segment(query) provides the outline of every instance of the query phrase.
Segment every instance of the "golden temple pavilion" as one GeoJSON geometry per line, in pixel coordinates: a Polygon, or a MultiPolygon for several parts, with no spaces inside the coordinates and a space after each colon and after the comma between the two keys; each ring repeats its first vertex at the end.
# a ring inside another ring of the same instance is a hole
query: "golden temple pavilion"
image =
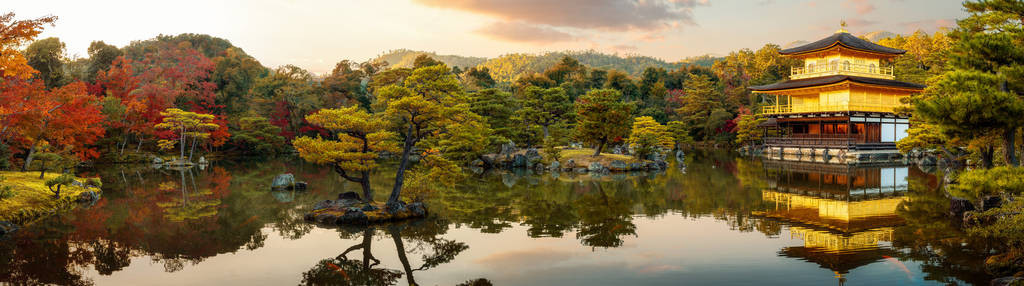
{"type": "Polygon", "coordinates": [[[831,36],[802,46],[781,50],[781,55],[802,60],[802,66],[792,68],[789,80],[772,84],[749,87],[752,91],[765,95],[770,103],[762,108],[759,116],[769,119],[760,125],[765,129],[765,143],[768,157],[774,159],[834,163],[883,162],[898,158],[895,142],[905,137],[909,122],[907,118],[896,114],[895,109],[902,105],[901,99],[922,91],[925,86],[895,80],[893,67],[889,63],[907,51],[879,45],[857,37],[844,30],[840,30],[831,36]]]}

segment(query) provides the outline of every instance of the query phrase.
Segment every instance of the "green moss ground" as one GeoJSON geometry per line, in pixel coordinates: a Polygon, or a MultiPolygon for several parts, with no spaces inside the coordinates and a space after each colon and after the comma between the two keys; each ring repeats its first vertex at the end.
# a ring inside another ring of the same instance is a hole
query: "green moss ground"
{"type": "MultiPolygon", "coordinates": [[[[0,200],[0,221],[9,221],[19,224],[26,224],[52,214],[53,210],[71,207],[80,194],[88,189],[74,186],[62,186],[60,198],[54,198],[53,194],[45,184],[46,180],[58,177],[60,173],[46,173],[44,179],[39,179],[39,172],[0,171],[0,177],[4,177],[0,184],[11,187],[12,197],[0,200]]],[[[75,178],[79,181],[85,181],[81,178],[75,178]]],[[[91,190],[98,192],[98,187],[91,190]]]]}

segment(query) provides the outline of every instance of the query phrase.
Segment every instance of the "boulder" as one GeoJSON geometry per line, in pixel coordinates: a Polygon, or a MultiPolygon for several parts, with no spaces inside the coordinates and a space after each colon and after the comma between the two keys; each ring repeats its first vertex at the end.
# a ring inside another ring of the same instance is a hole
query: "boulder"
{"type": "Polygon", "coordinates": [[[481,157],[480,159],[486,166],[491,167],[498,165],[496,164],[498,160],[498,154],[486,154],[482,156],[481,157]]]}
{"type": "Polygon", "coordinates": [[[584,174],[582,173],[587,173],[587,168],[579,167],[577,168],[576,168],[573,170],[577,173],[584,174]]]}
{"type": "Polygon", "coordinates": [[[528,164],[534,164],[542,161],[543,157],[539,154],[539,151],[535,148],[530,148],[525,152],[525,156],[528,164]]]}
{"type": "Polygon", "coordinates": [[[994,279],[990,281],[990,285],[995,286],[1002,286],[1017,285],[1021,285],[1018,283],[1024,283],[1024,277],[1019,277],[1009,276],[1007,277],[1003,277],[994,279]],[[1017,283],[1019,284],[1014,284],[1017,283]]]}
{"type": "Polygon", "coordinates": [[[282,174],[275,177],[272,182],[271,189],[276,190],[281,190],[292,189],[295,184],[295,180],[294,175],[290,173],[282,174]]]}
{"type": "Polygon", "coordinates": [[[629,163],[629,170],[634,171],[641,170],[644,168],[642,163],[638,162],[632,162],[634,163],[629,163]]]}
{"type": "Polygon", "coordinates": [[[657,160],[654,161],[654,162],[659,168],[661,170],[667,169],[668,165],[668,164],[666,161],[659,159],[657,160]]]}
{"type": "Polygon", "coordinates": [[[470,163],[471,168],[472,167],[483,167],[485,164],[483,160],[479,159],[476,159],[472,161],[470,163]]]}
{"type": "Polygon", "coordinates": [[[937,165],[938,161],[936,157],[932,155],[924,155],[918,162],[919,165],[926,166],[933,166],[937,165]]]}
{"type": "Polygon", "coordinates": [[[548,166],[549,170],[554,171],[559,171],[561,167],[560,162],[558,161],[554,161],[548,166]]]}
{"type": "Polygon", "coordinates": [[[154,157],[152,163],[155,164],[163,164],[164,162],[164,160],[163,159],[158,157],[154,157]]]}
{"type": "Polygon", "coordinates": [[[609,168],[612,171],[625,171],[629,170],[629,165],[623,161],[619,160],[615,160],[610,163],[609,168]]]}
{"type": "Polygon", "coordinates": [[[10,234],[18,230],[19,226],[10,222],[6,221],[0,221],[0,237],[10,234]]]}
{"type": "Polygon", "coordinates": [[[95,192],[91,191],[85,191],[81,193],[80,193],[78,197],[77,199],[76,197],[76,202],[83,203],[93,203],[99,200],[99,196],[100,195],[95,192]]]}
{"type": "Polygon", "coordinates": [[[966,199],[953,197],[950,201],[950,207],[949,211],[950,215],[956,218],[962,218],[963,214],[966,212],[975,210],[974,206],[970,201],[966,199]]]}
{"type": "Polygon", "coordinates": [[[607,171],[607,168],[597,162],[592,162],[587,168],[589,172],[600,172],[607,171]]]}
{"type": "Polygon", "coordinates": [[[569,169],[573,169],[577,167],[576,166],[574,159],[568,159],[566,164],[565,167],[569,169]]]}
{"type": "Polygon", "coordinates": [[[204,158],[206,157],[202,156],[198,159],[198,164],[206,164],[210,163],[204,158]]]}
{"type": "Polygon", "coordinates": [[[516,154],[513,156],[512,163],[512,167],[517,168],[522,168],[527,167],[527,165],[528,161],[526,156],[522,154],[516,154]]]}
{"type": "Polygon", "coordinates": [[[514,153],[518,150],[516,147],[515,143],[511,141],[508,141],[510,142],[501,145],[501,149],[499,154],[506,155],[508,155],[514,153]]]}

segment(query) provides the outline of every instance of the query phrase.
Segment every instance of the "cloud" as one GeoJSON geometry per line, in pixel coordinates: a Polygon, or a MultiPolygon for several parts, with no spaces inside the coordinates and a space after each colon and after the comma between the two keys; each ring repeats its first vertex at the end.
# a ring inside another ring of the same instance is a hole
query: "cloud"
{"type": "Polygon", "coordinates": [[[476,30],[477,33],[493,39],[512,42],[537,43],[543,44],[548,43],[571,41],[577,39],[573,35],[553,28],[519,22],[496,22],[476,30]]]}
{"type": "Polygon", "coordinates": [[[860,15],[864,15],[869,13],[875,10],[875,6],[867,1],[869,0],[848,0],[842,3],[844,7],[853,9],[860,15]]]}
{"type": "Polygon", "coordinates": [[[412,0],[425,6],[463,11],[491,16],[509,22],[515,21],[529,24],[568,28],[608,31],[633,31],[637,30],[654,31],[685,25],[694,25],[692,10],[697,5],[709,5],[707,0],[578,0],[523,0],[519,1],[503,0],[412,0]]]}

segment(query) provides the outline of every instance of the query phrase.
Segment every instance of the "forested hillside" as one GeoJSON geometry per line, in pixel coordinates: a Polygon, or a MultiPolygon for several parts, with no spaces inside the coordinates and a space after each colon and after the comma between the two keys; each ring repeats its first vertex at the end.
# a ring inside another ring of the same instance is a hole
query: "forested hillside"
{"type": "Polygon", "coordinates": [[[454,55],[442,55],[432,52],[417,51],[406,49],[398,49],[389,51],[374,58],[371,62],[387,62],[389,67],[412,67],[416,58],[421,55],[426,55],[433,59],[437,60],[451,67],[467,68],[476,66],[488,60],[487,58],[481,57],[474,57],[454,55]]]}

